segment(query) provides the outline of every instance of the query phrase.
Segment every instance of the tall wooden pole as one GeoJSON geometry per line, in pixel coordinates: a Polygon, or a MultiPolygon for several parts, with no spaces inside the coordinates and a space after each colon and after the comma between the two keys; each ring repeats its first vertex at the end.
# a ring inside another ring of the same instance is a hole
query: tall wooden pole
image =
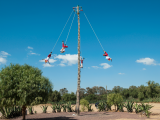
{"type": "Polygon", "coordinates": [[[80,15],[79,10],[79,6],[77,6],[77,10],[78,20],[78,79],[77,92],[77,97],[76,108],[76,112],[78,116],[79,114],[79,108],[80,100],[79,96],[80,88],[80,22],[79,18],[80,20],[79,13],[80,15]]]}

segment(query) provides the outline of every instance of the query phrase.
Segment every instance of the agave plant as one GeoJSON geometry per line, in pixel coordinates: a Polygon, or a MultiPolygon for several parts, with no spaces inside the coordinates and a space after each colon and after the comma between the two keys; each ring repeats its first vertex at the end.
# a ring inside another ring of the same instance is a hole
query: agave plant
{"type": "Polygon", "coordinates": [[[142,102],[140,106],[139,104],[140,112],[143,112],[144,110],[146,117],[147,115],[148,119],[151,113],[149,110],[153,107],[154,106],[152,106],[148,104],[144,105],[146,104],[143,103],[142,102]]]}
{"type": "Polygon", "coordinates": [[[52,108],[52,112],[55,113],[56,111],[56,105],[53,104],[51,107],[52,108]]]}
{"type": "Polygon", "coordinates": [[[71,102],[68,102],[66,105],[67,110],[68,112],[72,112],[72,108],[71,110],[72,106],[71,108],[71,102]]]}
{"type": "Polygon", "coordinates": [[[126,107],[128,112],[133,112],[133,106],[134,102],[131,101],[130,103],[129,100],[127,104],[124,104],[124,107],[126,107]]]}
{"type": "Polygon", "coordinates": [[[91,106],[93,106],[88,104],[88,106],[87,104],[88,112],[93,110],[92,108],[91,110],[91,106]]]}
{"type": "Polygon", "coordinates": [[[63,112],[67,112],[66,111],[67,106],[64,104],[62,105],[63,111],[63,112]]]}
{"type": "Polygon", "coordinates": [[[29,114],[33,114],[33,107],[31,106],[28,107],[29,113],[29,114]]]}
{"type": "Polygon", "coordinates": [[[139,113],[139,105],[136,103],[133,108],[134,108],[136,113],[139,113]]]}
{"type": "Polygon", "coordinates": [[[118,103],[117,110],[119,110],[120,112],[124,112],[123,108],[124,106],[124,104],[123,103],[119,104],[118,103]]]}
{"type": "Polygon", "coordinates": [[[46,106],[39,106],[42,108],[43,112],[44,113],[48,112],[47,111],[48,106],[44,105],[46,106]]]}
{"type": "Polygon", "coordinates": [[[100,102],[98,105],[99,112],[105,110],[106,106],[106,104],[104,102],[100,102]]]}
{"type": "Polygon", "coordinates": [[[61,112],[61,107],[62,109],[61,104],[57,104],[56,106],[57,112],[61,112]]]}

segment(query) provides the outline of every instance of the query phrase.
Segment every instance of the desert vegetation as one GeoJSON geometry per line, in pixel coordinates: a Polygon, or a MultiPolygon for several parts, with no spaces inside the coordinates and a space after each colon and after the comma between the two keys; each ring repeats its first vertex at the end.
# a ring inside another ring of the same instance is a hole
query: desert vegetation
{"type": "MultiPolygon", "coordinates": [[[[1,69],[0,74],[0,112],[2,113],[2,117],[10,118],[23,115],[23,119],[25,119],[25,115],[26,107],[29,112],[29,114],[33,114],[37,112],[33,108],[34,105],[42,104],[49,104],[52,109],[52,112],[61,112],[62,107],[64,112],[73,112],[74,110],[71,106],[76,104],[76,94],[73,92],[69,93],[67,88],[63,88],[58,91],[53,89],[53,86],[47,77],[42,76],[42,71],[37,68],[27,65],[11,64],[1,69]]],[[[99,102],[98,107],[99,111],[110,111],[113,104],[115,107],[115,111],[123,112],[124,106],[128,112],[133,112],[134,109],[136,113],[142,113],[149,117],[150,113],[149,109],[150,110],[153,106],[143,103],[156,102],[156,103],[160,102],[160,86],[159,84],[149,80],[146,84],[146,86],[142,85],[137,87],[138,86],[131,86],[128,88],[123,88],[119,86],[115,86],[112,90],[107,90],[101,86],[95,86],[91,88],[89,87],[80,89],[80,103],[82,107],[80,111],[84,111],[86,108],[89,112],[94,110],[91,109],[93,103],[99,102]]],[[[43,106],[41,106],[42,112],[46,114],[48,106],[47,105],[43,106]]]]}

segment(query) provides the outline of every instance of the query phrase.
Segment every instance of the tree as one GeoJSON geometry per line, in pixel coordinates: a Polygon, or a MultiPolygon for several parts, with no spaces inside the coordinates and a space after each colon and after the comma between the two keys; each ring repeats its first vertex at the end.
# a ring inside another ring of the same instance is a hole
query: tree
{"type": "Polygon", "coordinates": [[[113,86],[115,87],[111,90],[115,93],[121,93],[123,89],[122,87],[118,86],[113,86]]]}
{"type": "Polygon", "coordinates": [[[56,91],[53,91],[49,97],[49,101],[54,102],[59,102],[61,100],[61,96],[59,92],[55,90],[56,91]]]}
{"type": "Polygon", "coordinates": [[[151,98],[156,97],[159,92],[158,93],[157,89],[159,86],[159,84],[154,82],[155,81],[148,81],[147,84],[148,84],[147,89],[146,95],[151,98]]]}
{"type": "Polygon", "coordinates": [[[64,101],[75,101],[76,99],[76,97],[74,93],[72,92],[71,94],[67,93],[63,94],[62,99],[64,101]]]}
{"type": "MultiPolygon", "coordinates": [[[[118,106],[119,103],[120,105],[123,101],[123,99],[121,95],[120,94],[120,93],[115,94],[117,93],[111,93],[113,94],[109,94],[107,97],[107,102],[112,105],[112,103],[115,107],[115,111],[116,110],[116,106],[118,106]]],[[[117,107],[117,108],[118,108],[119,107],[117,107]]]]}
{"type": "MultiPolygon", "coordinates": [[[[137,90],[138,90],[138,99],[140,96],[141,95],[144,96],[143,99],[148,97],[146,93],[147,91],[147,87],[143,85],[139,86],[137,90]],[[142,95],[142,94],[143,94],[144,95],[142,95]]],[[[142,99],[142,98],[141,97],[141,99],[142,99]]]]}
{"type": "Polygon", "coordinates": [[[22,106],[22,110],[23,120],[25,119],[25,116],[26,106],[33,105],[44,102],[47,102],[48,100],[48,95],[52,90],[52,85],[49,80],[48,78],[42,76],[42,71],[37,68],[35,68],[26,64],[25,65],[21,65],[17,64],[16,65],[10,64],[10,66],[3,68],[2,69],[0,72],[0,105],[4,106],[5,107],[14,106],[18,106],[18,105],[22,106]]]}
{"type": "Polygon", "coordinates": [[[132,96],[134,98],[138,98],[138,91],[136,86],[130,86],[129,89],[129,96],[132,96]]]}
{"type": "Polygon", "coordinates": [[[125,100],[126,99],[129,97],[129,89],[125,88],[124,88],[121,93],[121,94],[125,100]]]}
{"type": "MultiPolygon", "coordinates": [[[[79,94],[80,98],[80,99],[84,97],[85,97],[85,92],[87,91],[83,88],[80,88],[80,96],[79,94]]],[[[77,92],[76,91],[76,93],[77,93],[77,92]]]]}
{"type": "Polygon", "coordinates": [[[59,90],[61,91],[59,91],[62,97],[64,95],[62,94],[68,93],[68,90],[65,88],[61,89],[59,90]]]}
{"type": "Polygon", "coordinates": [[[87,95],[94,94],[93,90],[91,89],[93,88],[87,87],[86,89],[86,93],[87,95]]]}
{"type": "Polygon", "coordinates": [[[100,86],[99,89],[98,93],[99,91],[99,95],[101,95],[105,94],[106,90],[105,92],[105,88],[100,86]]]}
{"type": "Polygon", "coordinates": [[[97,98],[95,94],[91,94],[87,96],[83,99],[89,100],[87,101],[92,101],[97,99],[97,98]]]}

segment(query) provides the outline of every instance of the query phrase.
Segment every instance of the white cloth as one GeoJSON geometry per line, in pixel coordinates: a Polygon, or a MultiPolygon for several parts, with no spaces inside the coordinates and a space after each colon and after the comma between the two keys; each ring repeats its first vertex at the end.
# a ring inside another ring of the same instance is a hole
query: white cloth
{"type": "Polygon", "coordinates": [[[109,59],[111,57],[107,56],[106,55],[106,59],[109,59]]]}
{"type": "MultiPolygon", "coordinates": [[[[63,48],[63,52],[65,52],[65,48],[63,48]]],[[[60,51],[62,52],[62,48],[60,51]]]]}
{"type": "Polygon", "coordinates": [[[47,60],[49,63],[49,57],[48,57],[44,60],[47,60]]]}
{"type": "Polygon", "coordinates": [[[83,68],[83,63],[81,63],[81,68],[83,68]]]}

